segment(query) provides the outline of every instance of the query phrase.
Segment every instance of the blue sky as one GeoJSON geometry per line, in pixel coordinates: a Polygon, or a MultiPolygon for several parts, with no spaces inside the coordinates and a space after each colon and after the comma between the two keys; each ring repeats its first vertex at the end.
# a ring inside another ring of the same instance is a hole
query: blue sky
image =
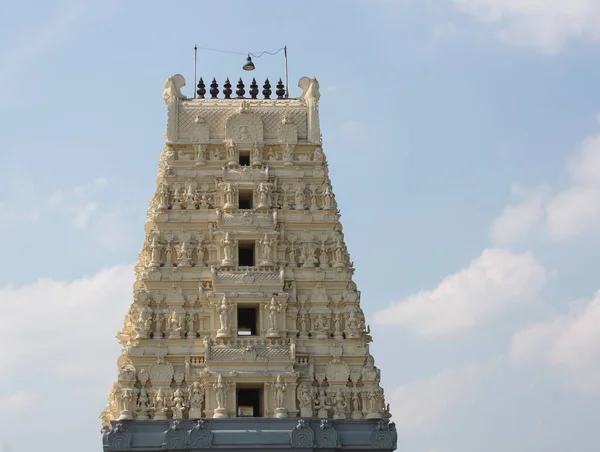
{"type": "MultiPolygon", "coordinates": [[[[146,208],[153,193],[165,125],[165,109],[161,96],[165,77],[181,72],[189,83],[183,92],[192,96],[193,45],[251,52],[288,46],[291,96],[299,95],[298,78],[316,75],[321,85],[321,117],[324,145],[363,304],[374,333],[373,350],[399,432],[399,448],[413,452],[531,452],[596,451],[600,394],[600,298],[597,275],[600,216],[600,93],[599,89],[600,1],[596,0],[317,0],[293,4],[274,1],[230,2],[227,7],[210,2],[172,2],[63,1],[13,2],[0,6],[0,118],[2,142],[0,149],[0,303],[5,311],[0,321],[0,407],[0,452],[93,450],[100,447],[98,415],[115,374],[119,350],[114,336],[131,301],[132,266],[141,247],[146,208]]],[[[244,57],[200,50],[198,72],[204,79],[247,76],[240,67],[244,57]]],[[[257,58],[256,79],[284,77],[282,55],[257,58]]]]}

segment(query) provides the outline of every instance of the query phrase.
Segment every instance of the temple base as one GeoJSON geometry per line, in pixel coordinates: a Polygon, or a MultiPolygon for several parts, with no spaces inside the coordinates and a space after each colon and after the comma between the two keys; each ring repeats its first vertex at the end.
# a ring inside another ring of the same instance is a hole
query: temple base
{"type": "Polygon", "coordinates": [[[307,452],[314,450],[366,452],[375,449],[391,452],[396,449],[397,435],[394,424],[386,421],[364,420],[323,420],[300,418],[275,419],[271,418],[231,418],[227,419],[176,420],[162,421],[134,421],[128,420],[111,422],[112,429],[106,428],[103,432],[103,448],[105,452],[119,451],[146,452],[161,450],[183,450],[217,449],[223,451],[239,451],[246,448],[258,450],[262,447],[268,448],[270,452],[278,452],[294,450],[300,448],[307,452]]]}

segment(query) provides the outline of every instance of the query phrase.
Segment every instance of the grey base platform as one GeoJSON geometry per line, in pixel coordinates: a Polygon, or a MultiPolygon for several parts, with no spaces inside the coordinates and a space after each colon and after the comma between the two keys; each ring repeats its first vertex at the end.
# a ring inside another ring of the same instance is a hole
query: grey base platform
{"type": "Polygon", "coordinates": [[[278,419],[268,418],[191,419],[161,421],[147,420],[113,421],[111,429],[106,428],[103,432],[103,448],[105,452],[127,451],[139,452],[162,451],[200,451],[208,449],[230,452],[248,449],[267,449],[271,452],[286,451],[303,451],[307,452],[311,450],[327,452],[350,450],[357,452],[376,449],[382,451],[392,451],[396,449],[397,433],[394,424],[384,420],[331,420],[292,418],[278,419]]]}

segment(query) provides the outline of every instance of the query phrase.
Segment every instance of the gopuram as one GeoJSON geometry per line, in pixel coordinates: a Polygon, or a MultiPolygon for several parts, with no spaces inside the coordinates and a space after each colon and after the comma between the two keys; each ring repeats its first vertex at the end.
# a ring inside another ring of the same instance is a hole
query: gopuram
{"type": "Polygon", "coordinates": [[[380,386],[380,373],[368,348],[372,339],[360,306],[360,293],[352,279],[354,268],[350,260],[322,146],[319,118],[319,84],[315,78],[300,78],[301,97],[289,99],[281,79],[272,93],[268,78],[260,90],[254,78],[247,90],[241,78],[234,90],[228,79],[221,89],[215,80],[207,87],[201,78],[197,88],[197,97],[187,98],[180,92],[186,82],[180,74],[168,78],[162,95],[167,107],[166,143],[160,157],[156,191],[148,210],[144,245],[138,257],[132,303],[117,338],[122,345],[117,376],[108,396],[108,405],[101,414],[104,451],[179,451],[213,449],[228,451],[263,448],[274,451],[295,450],[395,450],[397,434],[380,386]]]}

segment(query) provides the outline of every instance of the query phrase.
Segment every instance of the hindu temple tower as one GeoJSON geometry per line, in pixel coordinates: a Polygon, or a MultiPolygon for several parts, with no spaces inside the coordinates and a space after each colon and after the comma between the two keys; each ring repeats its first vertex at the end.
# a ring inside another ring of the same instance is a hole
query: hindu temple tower
{"type": "Polygon", "coordinates": [[[380,373],[369,350],[370,333],[360,306],[360,293],[352,279],[354,270],[346,245],[321,139],[319,120],[319,84],[315,78],[302,77],[298,84],[303,93],[297,98],[288,98],[281,80],[272,92],[268,79],[260,89],[254,79],[248,87],[240,80],[234,92],[228,79],[221,89],[215,79],[207,88],[201,78],[195,98],[187,98],[180,92],[186,81],[180,74],[167,78],[163,98],[167,106],[166,143],[160,157],[156,190],[148,210],[144,244],[137,262],[132,304],[117,337],[122,345],[116,380],[109,393],[107,407],[102,413],[104,451],[136,451],[220,449],[229,451],[263,447],[275,451],[302,449],[328,450],[395,450],[396,434],[380,385],[380,373]]]}

